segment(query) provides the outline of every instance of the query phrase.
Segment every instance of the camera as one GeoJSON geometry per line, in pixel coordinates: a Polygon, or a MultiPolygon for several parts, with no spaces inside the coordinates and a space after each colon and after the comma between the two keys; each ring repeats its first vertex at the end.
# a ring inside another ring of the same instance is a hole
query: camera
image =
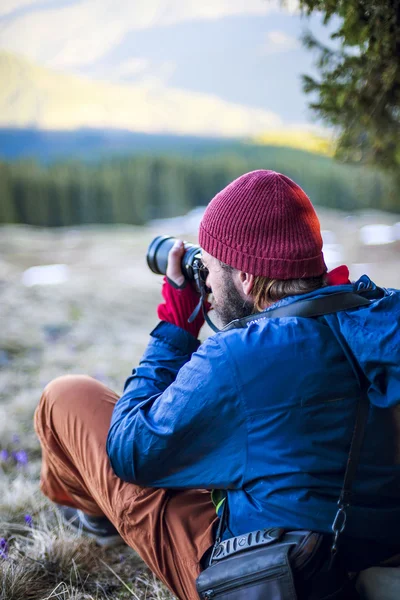
{"type": "MultiPolygon", "coordinates": [[[[201,250],[199,246],[190,243],[184,242],[185,251],[181,261],[181,266],[182,272],[186,280],[194,281],[200,293],[205,286],[205,282],[208,274],[208,270],[204,266],[201,259],[201,250]]],[[[153,273],[165,275],[168,261],[168,254],[177,239],[171,236],[156,236],[149,245],[146,257],[148,266],[153,273]]]]}
{"type": "MultiPolygon", "coordinates": [[[[212,323],[207,314],[210,305],[207,306],[207,296],[211,293],[211,289],[206,286],[206,280],[208,276],[208,270],[203,264],[201,257],[201,247],[184,241],[185,251],[181,260],[181,270],[186,280],[193,281],[199,293],[199,303],[187,321],[191,323],[196,317],[201,309],[205,320],[211,329],[215,332],[221,331],[212,323]]],[[[171,236],[158,236],[153,239],[148,248],[146,257],[148,266],[153,273],[166,275],[169,252],[177,239],[171,236]]]]}

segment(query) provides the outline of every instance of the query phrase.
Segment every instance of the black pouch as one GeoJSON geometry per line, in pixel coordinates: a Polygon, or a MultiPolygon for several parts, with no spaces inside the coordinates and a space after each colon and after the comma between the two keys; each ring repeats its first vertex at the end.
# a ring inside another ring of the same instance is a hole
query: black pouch
{"type": "Polygon", "coordinates": [[[360,600],[354,584],[342,563],[338,558],[331,565],[331,537],[309,531],[296,531],[286,532],[282,529],[277,528],[268,530],[260,530],[219,542],[214,546],[209,565],[199,576],[195,582],[200,599],[233,600],[360,600]]]}
{"type": "Polygon", "coordinates": [[[195,582],[200,599],[233,600],[293,600],[297,599],[289,556],[289,551],[307,532],[298,532],[291,534],[286,534],[280,529],[254,531],[248,534],[226,540],[215,546],[210,562],[210,566],[201,573],[195,582]]]}

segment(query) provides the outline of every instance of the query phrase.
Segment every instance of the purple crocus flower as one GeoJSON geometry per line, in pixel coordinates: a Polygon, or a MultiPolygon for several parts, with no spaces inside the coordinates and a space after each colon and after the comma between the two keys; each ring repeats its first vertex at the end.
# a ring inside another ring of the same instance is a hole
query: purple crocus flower
{"type": "Polygon", "coordinates": [[[0,558],[7,559],[8,557],[8,544],[6,539],[4,538],[0,538],[0,558]]]}
{"type": "Polygon", "coordinates": [[[12,453],[13,457],[20,466],[26,466],[28,463],[28,456],[25,450],[19,450],[17,451],[12,453]]]}
{"type": "Polygon", "coordinates": [[[25,522],[27,526],[32,527],[33,523],[32,515],[26,514],[24,518],[25,522]]]}
{"type": "Polygon", "coordinates": [[[7,461],[9,457],[9,453],[6,449],[2,449],[0,452],[0,460],[1,462],[5,462],[7,461]]]}

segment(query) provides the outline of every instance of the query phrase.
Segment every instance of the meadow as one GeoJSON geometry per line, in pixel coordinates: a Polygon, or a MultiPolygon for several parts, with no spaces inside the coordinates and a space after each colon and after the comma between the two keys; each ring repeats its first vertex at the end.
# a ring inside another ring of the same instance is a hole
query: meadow
{"type": "Polygon", "coordinates": [[[161,280],[149,273],[143,263],[149,235],[138,228],[121,228],[112,231],[92,230],[39,230],[22,227],[5,228],[0,231],[0,307],[2,325],[0,340],[0,600],[86,599],[109,600],[131,598],[167,600],[172,597],[153,576],[132,550],[124,545],[105,551],[96,547],[92,541],[80,536],[61,521],[56,510],[39,491],[40,449],[32,424],[33,413],[45,384],[62,373],[87,373],[121,393],[124,381],[140,358],[150,330],[156,322],[155,309],[161,280]],[[61,285],[25,286],[21,279],[23,272],[31,266],[45,263],[65,263],[69,271],[69,280],[61,285]]]}
{"type": "MultiPolygon", "coordinates": [[[[56,510],[39,491],[40,449],[32,425],[32,417],[44,386],[55,377],[68,373],[85,373],[100,380],[119,393],[132,369],[139,361],[148,339],[148,334],[157,322],[156,309],[160,296],[161,279],[148,270],[145,260],[147,245],[157,233],[179,233],[167,222],[157,230],[131,226],[92,226],[49,229],[12,225],[0,227],[0,490],[0,600],[84,600],[89,599],[104,600],[134,598],[142,600],[171,600],[172,596],[153,576],[133,551],[124,545],[111,550],[100,550],[89,540],[76,534],[61,521],[56,510]],[[48,264],[64,264],[63,280],[56,284],[30,285],[27,268],[48,264]]],[[[395,223],[396,218],[383,213],[352,216],[320,208],[322,227],[337,236],[354,278],[365,270],[381,285],[400,287],[400,273],[398,267],[400,249],[395,243],[388,246],[362,247],[359,234],[360,226],[373,222],[395,223]]]]}

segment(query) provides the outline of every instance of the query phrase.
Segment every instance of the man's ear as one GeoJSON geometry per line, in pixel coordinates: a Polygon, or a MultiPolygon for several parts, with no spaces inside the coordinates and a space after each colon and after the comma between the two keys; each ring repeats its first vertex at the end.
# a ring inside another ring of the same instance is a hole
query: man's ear
{"type": "Polygon", "coordinates": [[[250,296],[254,285],[255,276],[252,274],[241,271],[239,273],[239,282],[242,291],[245,296],[250,296]]]}

